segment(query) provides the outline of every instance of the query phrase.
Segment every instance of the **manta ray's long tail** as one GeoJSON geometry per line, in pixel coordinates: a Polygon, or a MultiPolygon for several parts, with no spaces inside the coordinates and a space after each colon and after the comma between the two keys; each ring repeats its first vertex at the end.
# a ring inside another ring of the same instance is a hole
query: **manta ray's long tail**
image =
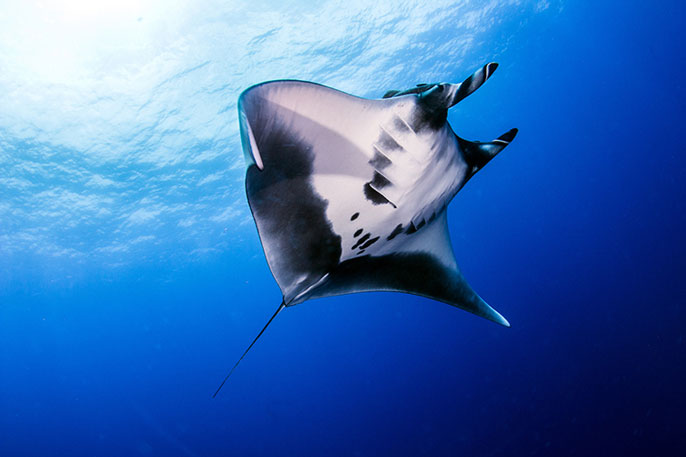
{"type": "Polygon", "coordinates": [[[239,359],[232,368],[228,374],[224,379],[216,391],[213,395],[213,398],[215,398],[226,382],[234,371],[241,361],[261,336],[270,324],[279,313],[286,307],[285,300],[281,302],[281,303],[276,311],[256,337],[248,347],[239,359]]]}

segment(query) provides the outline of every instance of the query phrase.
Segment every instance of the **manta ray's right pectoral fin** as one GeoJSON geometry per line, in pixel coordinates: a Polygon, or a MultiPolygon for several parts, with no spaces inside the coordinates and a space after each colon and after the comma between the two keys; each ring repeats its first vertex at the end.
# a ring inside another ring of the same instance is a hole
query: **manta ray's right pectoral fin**
{"type": "Polygon", "coordinates": [[[507,146],[514,139],[518,132],[518,128],[513,128],[491,142],[482,142],[466,140],[456,135],[459,145],[463,152],[466,161],[471,167],[471,176],[479,170],[484,167],[487,163],[507,146]]]}

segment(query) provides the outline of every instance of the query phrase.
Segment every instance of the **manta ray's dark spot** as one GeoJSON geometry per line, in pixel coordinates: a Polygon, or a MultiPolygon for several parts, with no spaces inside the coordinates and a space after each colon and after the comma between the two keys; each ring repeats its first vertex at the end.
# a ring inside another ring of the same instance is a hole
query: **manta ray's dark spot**
{"type": "Polygon", "coordinates": [[[391,182],[385,177],[379,173],[378,172],[374,172],[373,178],[371,182],[369,183],[374,187],[380,189],[387,186],[391,185],[391,182]]]}
{"type": "Polygon", "coordinates": [[[385,151],[404,150],[401,145],[397,143],[395,139],[386,131],[382,130],[379,138],[377,142],[381,147],[381,151],[385,151]]]}
{"type": "Polygon", "coordinates": [[[377,237],[370,239],[365,243],[360,246],[360,250],[364,250],[379,240],[380,237],[378,235],[377,237]]]}
{"type": "Polygon", "coordinates": [[[369,239],[371,235],[370,233],[367,233],[364,235],[359,239],[357,241],[352,247],[351,250],[354,250],[358,248],[361,244],[365,242],[369,239]]]}
{"type": "Polygon", "coordinates": [[[381,170],[391,165],[392,164],[391,160],[382,153],[374,146],[375,153],[373,158],[368,163],[378,170],[381,170]]]}
{"type": "Polygon", "coordinates": [[[434,109],[434,110],[426,108],[424,109],[420,108],[414,113],[410,124],[413,129],[417,132],[428,130],[432,130],[436,131],[441,129],[447,122],[447,109],[434,109]]]}
{"type": "Polygon", "coordinates": [[[418,133],[430,130],[436,131],[441,129],[446,124],[448,111],[447,106],[443,106],[443,103],[436,104],[436,97],[432,97],[418,96],[416,107],[412,111],[407,121],[410,127],[414,132],[418,133]]]}
{"type": "Polygon", "coordinates": [[[356,220],[359,216],[360,214],[361,213],[357,212],[353,214],[350,219],[352,221],[356,220]]]}
{"type": "Polygon", "coordinates": [[[356,254],[356,255],[360,255],[364,253],[365,251],[364,249],[362,250],[357,253],[356,254]]]}
{"type": "Polygon", "coordinates": [[[402,233],[403,229],[403,225],[402,224],[398,224],[387,238],[389,241],[395,238],[398,234],[402,233]]]}
{"type": "Polygon", "coordinates": [[[341,237],[333,231],[333,226],[326,216],[328,202],[317,193],[311,183],[314,155],[311,145],[293,133],[290,129],[274,120],[273,110],[259,106],[251,107],[246,103],[245,112],[251,125],[260,127],[254,129],[255,141],[264,165],[262,171],[254,164],[248,168],[246,175],[246,189],[249,202],[255,218],[263,245],[279,255],[268,256],[269,263],[276,278],[282,288],[304,277],[303,285],[312,284],[338,264],[342,252],[341,237]]]}
{"type": "Polygon", "coordinates": [[[367,182],[364,186],[364,191],[365,197],[375,205],[386,204],[391,204],[394,208],[397,207],[380,193],[371,187],[371,182],[367,182]]]}
{"type": "Polygon", "coordinates": [[[363,229],[361,228],[359,229],[354,233],[354,237],[358,237],[361,233],[362,235],[363,229]]]}

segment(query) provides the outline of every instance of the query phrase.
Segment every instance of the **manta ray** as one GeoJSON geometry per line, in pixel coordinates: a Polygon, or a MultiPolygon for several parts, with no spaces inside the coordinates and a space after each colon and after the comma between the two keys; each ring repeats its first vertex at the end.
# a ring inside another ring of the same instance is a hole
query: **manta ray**
{"type": "Polygon", "coordinates": [[[369,291],[396,291],[423,296],[449,304],[508,327],[509,322],[477,295],[466,281],[458,268],[450,240],[446,216],[447,205],[470,178],[513,140],[518,129],[512,129],[490,142],[469,141],[455,134],[447,120],[448,110],[480,87],[497,68],[497,63],[488,63],[460,84],[441,83],[421,84],[407,90],[390,90],[380,99],[361,98],[316,83],[292,80],[270,81],[250,87],[240,95],[238,105],[241,140],[247,166],[245,182],[247,197],[269,267],[283,295],[283,299],[277,310],[231,370],[217,390],[215,396],[240,362],[273,320],[283,309],[315,298],[369,291]]]}

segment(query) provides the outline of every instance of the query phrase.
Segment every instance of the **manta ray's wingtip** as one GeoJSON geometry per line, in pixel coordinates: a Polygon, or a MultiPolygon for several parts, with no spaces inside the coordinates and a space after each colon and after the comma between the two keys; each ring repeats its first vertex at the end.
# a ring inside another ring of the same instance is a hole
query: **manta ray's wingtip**
{"type": "Polygon", "coordinates": [[[486,63],[485,67],[488,76],[487,77],[493,74],[494,71],[498,68],[499,64],[496,62],[491,62],[487,64],[486,63]]]}
{"type": "Polygon", "coordinates": [[[489,320],[510,329],[511,325],[508,320],[497,311],[491,307],[487,305],[487,309],[488,309],[487,313],[481,315],[489,320]]]}
{"type": "Polygon", "coordinates": [[[518,128],[513,128],[508,131],[496,139],[502,141],[509,143],[515,138],[518,133],[518,128]]]}
{"type": "Polygon", "coordinates": [[[482,299],[477,296],[477,309],[467,309],[467,310],[476,314],[493,322],[508,328],[512,326],[511,325],[508,320],[491,306],[482,299]]]}
{"type": "Polygon", "coordinates": [[[498,313],[500,320],[496,322],[503,326],[509,328],[511,328],[511,325],[507,319],[498,313]]]}

